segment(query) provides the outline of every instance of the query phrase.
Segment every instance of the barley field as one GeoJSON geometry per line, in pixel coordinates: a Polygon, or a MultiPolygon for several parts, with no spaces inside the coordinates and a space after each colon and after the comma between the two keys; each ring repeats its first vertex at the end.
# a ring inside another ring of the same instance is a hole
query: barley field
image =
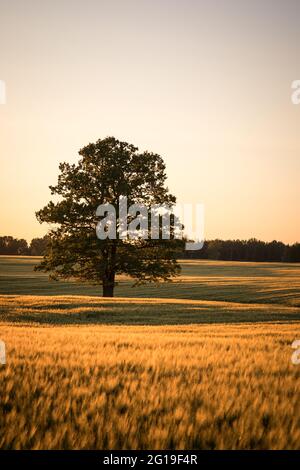
{"type": "Polygon", "coordinates": [[[183,273],[176,283],[158,287],[143,287],[133,290],[127,280],[120,281],[115,299],[103,299],[96,296],[95,288],[67,283],[49,282],[43,275],[32,272],[35,258],[0,258],[0,339],[6,343],[7,365],[0,365],[0,449],[300,449],[300,367],[291,363],[292,341],[300,338],[299,265],[212,262],[204,261],[183,263],[183,273]]]}

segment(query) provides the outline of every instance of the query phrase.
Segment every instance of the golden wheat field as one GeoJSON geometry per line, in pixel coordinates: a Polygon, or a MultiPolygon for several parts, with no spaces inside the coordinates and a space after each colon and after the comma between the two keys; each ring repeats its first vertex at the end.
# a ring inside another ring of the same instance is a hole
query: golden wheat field
{"type": "MultiPolygon", "coordinates": [[[[9,293],[0,296],[0,339],[6,343],[7,364],[0,366],[1,397],[0,402],[0,449],[300,449],[300,366],[291,364],[292,341],[300,338],[300,310],[298,302],[291,299],[292,282],[286,282],[288,302],[283,303],[284,291],[280,290],[280,302],[269,303],[183,299],[173,298],[166,299],[125,297],[112,299],[75,295],[13,295],[14,275],[10,273],[9,293]]],[[[257,286],[257,291],[264,288],[260,281],[257,286]]],[[[201,263],[197,271],[201,279],[201,263]]],[[[248,274],[253,277],[253,270],[248,274]]]]}
{"type": "Polygon", "coordinates": [[[259,325],[240,325],[140,326],[29,326],[5,324],[1,326],[1,336],[7,344],[9,360],[7,366],[1,368],[1,420],[0,445],[1,449],[165,449],[169,448],[192,449],[295,449],[300,447],[300,421],[299,398],[300,370],[291,364],[291,343],[296,335],[300,336],[300,325],[259,325]]]}

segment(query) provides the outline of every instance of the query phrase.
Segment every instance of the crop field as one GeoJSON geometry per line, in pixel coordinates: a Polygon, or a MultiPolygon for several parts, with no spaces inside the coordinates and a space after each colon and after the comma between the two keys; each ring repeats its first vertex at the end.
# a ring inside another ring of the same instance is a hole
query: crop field
{"type": "MultiPolygon", "coordinates": [[[[147,285],[132,289],[132,282],[121,279],[115,290],[118,297],[134,297],[171,298],[201,300],[215,300],[250,303],[275,303],[300,306],[300,264],[272,263],[228,262],[204,260],[202,261],[186,260],[181,262],[182,270],[181,276],[175,279],[171,284],[147,285]]],[[[0,294],[53,295],[101,295],[101,287],[92,286],[69,282],[49,282],[46,274],[32,271],[34,267],[39,261],[39,257],[34,257],[0,256],[0,294]]]]}
{"type": "Polygon", "coordinates": [[[1,257],[0,262],[0,339],[6,343],[7,365],[0,365],[1,396],[0,401],[0,449],[296,449],[300,447],[300,367],[291,363],[292,342],[300,337],[300,264],[241,263],[202,261],[183,262],[182,275],[176,282],[162,286],[148,286],[132,289],[129,281],[121,279],[114,299],[103,299],[98,296],[98,288],[71,283],[50,282],[43,274],[32,272],[36,258],[1,257]]]}

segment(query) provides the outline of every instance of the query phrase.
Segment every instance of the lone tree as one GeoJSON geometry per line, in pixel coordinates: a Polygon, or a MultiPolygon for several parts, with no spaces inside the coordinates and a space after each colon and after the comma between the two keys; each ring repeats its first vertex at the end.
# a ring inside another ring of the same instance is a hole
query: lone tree
{"type": "MultiPolygon", "coordinates": [[[[47,251],[42,261],[35,269],[50,273],[52,279],[73,279],[103,286],[103,297],[113,297],[116,274],[125,274],[135,279],[135,285],[150,282],[166,281],[179,274],[180,268],[176,258],[182,250],[182,241],[171,238],[167,240],[160,237],[156,240],[139,238],[135,240],[121,239],[98,239],[95,228],[100,219],[96,214],[97,207],[101,204],[111,204],[117,208],[120,197],[127,197],[128,206],[135,203],[142,204],[149,208],[153,204],[173,206],[177,199],[169,193],[165,183],[166,177],[164,160],[155,153],[146,152],[140,153],[137,147],[125,142],[121,142],[112,136],[89,144],[79,151],[80,158],[77,164],[61,163],[59,166],[60,172],[56,186],[50,186],[51,194],[57,196],[57,202],[50,201],[45,207],[36,213],[37,219],[42,223],[54,224],[49,234],[47,251]]],[[[116,216],[116,226],[118,227],[120,219],[118,210],[116,216]]]]}

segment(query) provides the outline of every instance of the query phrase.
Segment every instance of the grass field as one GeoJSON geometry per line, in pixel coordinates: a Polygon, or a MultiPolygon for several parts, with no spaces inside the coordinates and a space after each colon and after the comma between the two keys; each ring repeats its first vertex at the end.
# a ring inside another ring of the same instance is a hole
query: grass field
{"type": "MultiPolygon", "coordinates": [[[[275,303],[300,306],[300,264],[276,263],[261,263],[209,261],[182,261],[182,275],[171,284],[149,285],[136,288],[131,287],[132,283],[121,281],[116,288],[116,297],[145,297],[172,298],[200,300],[217,300],[234,302],[257,303],[275,303]]],[[[35,257],[8,257],[0,256],[0,294],[54,295],[101,295],[101,288],[69,282],[49,282],[46,274],[34,272],[33,269],[40,259],[35,257]]]]}
{"type": "Polygon", "coordinates": [[[129,282],[120,282],[115,300],[96,297],[97,289],[72,283],[49,282],[45,276],[31,271],[37,260],[33,258],[3,257],[0,261],[0,339],[6,342],[7,364],[0,367],[1,396],[0,401],[0,448],[5,449],[110,449],[160,449],[171,448],[192,449],[296,449],[300,447],[300,367],[291,364],[291,343],[300,337],[300,265],[282,264],[229,263],[205,261],[183,263],[183,272],[177,282],[163,286],[131,289],[129,282]]]}

